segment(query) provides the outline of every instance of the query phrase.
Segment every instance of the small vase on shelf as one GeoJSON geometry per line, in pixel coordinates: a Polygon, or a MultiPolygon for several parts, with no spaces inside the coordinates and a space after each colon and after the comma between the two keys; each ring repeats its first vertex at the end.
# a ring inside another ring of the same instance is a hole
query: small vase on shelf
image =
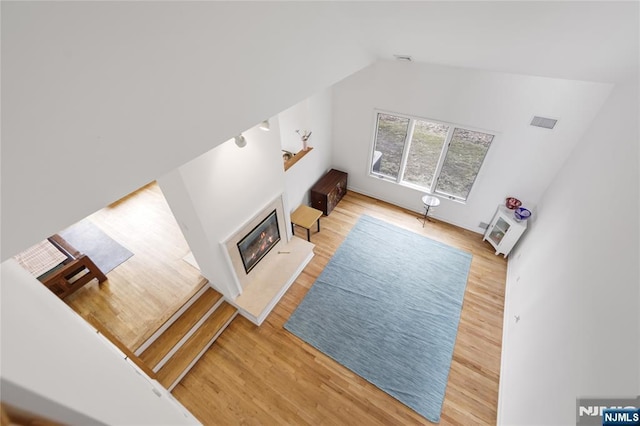
{"type": "Polygon", "coordinates": [[[300,130],[296,130],[296,132],[301,138],[303,146],[303,151],[307,151],[309,147],[308,144],[308,140],[311,135],[312,131],[300,130]]]}

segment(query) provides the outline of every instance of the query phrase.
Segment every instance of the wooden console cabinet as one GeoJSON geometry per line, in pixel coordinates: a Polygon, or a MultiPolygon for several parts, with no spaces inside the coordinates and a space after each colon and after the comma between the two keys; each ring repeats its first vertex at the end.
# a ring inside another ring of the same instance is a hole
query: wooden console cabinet
{"type": "Polygon", "coordinates": [[[311,188],[311,205],[312,207],[322,211],[325,215],[329,215],[334,208],[347,192],[347,181],[348,173],[333,169],[332,169],[327,173],[311,188]]]}

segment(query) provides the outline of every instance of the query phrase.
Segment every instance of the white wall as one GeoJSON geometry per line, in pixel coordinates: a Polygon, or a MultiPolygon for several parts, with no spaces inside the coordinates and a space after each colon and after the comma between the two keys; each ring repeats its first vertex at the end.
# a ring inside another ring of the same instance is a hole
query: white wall
{"type": "Polygon", "coordinates": [[[213,244],[206,236],[204,225],[196,209],[184,179],[178,168],[157,179],[157,181],[174,216],[192,253],[204,263],[198,265],[203,276],[208,277],[210,285],[223,294],[234,294],[234,287],[227,287],[233,283],[222,280],[215,280],[217,269],[217,262],[208,259],[215,259],[219,256],[217,245],[213,244]]]}
{"type": "MultiPolygon", "coordinates": [[[[230,298],[237,296],[239,290],[221,244],[265,206],[285,190],[284,172],[281,154],[280,130],[277,118],[271,118],[271,131],[262,131],[256,126],[243,132],[248,144],[243,148],[237,147],[233,140],[229,140],[159,179],[158,182],[167,200],[203,274],[217,289],[230,298]]],[[[288,210],[285,205],[286,223],[289,223],[288,210]]]]}
{"type": "Polygon", "coordinates": [[[349,173],[349,188],[416,211],[422,210],[421,192],[368,176],[368,163],[373,142],[375,119],[374,108],[463,125],[498,132],[466,204],[445,199],[433,213],[435,217],[477,232],[483,231],[479,226],[480,221],[489,222],[497,206],[508,196],[516,196],[534,209],[541,195],[610,92],[610,85],[463,69],[425,64],[390,61],[379,61],[335,85],[333,93],[334,105],[333,165],[349,173]],[[529,126],[533,114],[560,119],[554,131],[529,126]]]}
{"type": "Polygon", "coordinates": [[[575,398],[580,397],[634,397],[640,388],[640,322],[638,306],[640,281],[639,266],[640,251],[638,115],[638,85],[618,86],[539,202],[537,221],[529,230],[509,262],[506,298],[499,408],[500,424],[571,424],[575,422],[575,398]],[[513,322],[515,314],[521,318],[518,323],[513,322]]]}
{"type": "Polygon", "coordinates": [[[309,190],[318,179],[331,168],[332,148],[332,104],[331,89],[319,93],[284,111],[278,115],[280,124],[282,143],[282,148],[295,153],[302,149],[302,143],[300,137],[295,131],[301,129],[313,131],[308,143],[314,149],[285,173],[286,195],[290,211],[302,204],[309,204],[309,190]]]}
{"type": "Polygon", "coordinates": [[[0,265],[2,284],[1,317],[2,400],[12,405],[66,424],[86,424],[87,417],[103,424],[118,425],[130,424],[141,425],[198,424],[198,422],[158,384],[150,381],[135,370],[114,347],[107,343],[94,329],[14,261],[10,259],[0,265]]]}
{"type": "Polygon", "coordinates": [[[2,260],[9,257],[116,200],[252,126],[369,64],[372,58],[351,37],[352,29],[332,3],[252,2],[2,2],[2,217],[3,221],[2,260]]]}
{"type": "MultiPolygon", "coordinates": [[[[270,119],[271,128],[269,132],[262,131],[256,126],[242,133],[247,138],[247,147],[239,149],[231,139],[158,179],[159,184],[204,275],[214,287],[229,297],[235,297],[239,290],[233,278],[233,272],[229,266],[224,251],[220,244],[236,231],[278,195],[284,193],[285,214],[288,225],[290,212],[303,203],[307,203],[309,188],[330,168],[331,148],[331,91],[327,89],[293,106],[270,119]],[[298,152],[302,147],[296,129],[307,129],[313,132],[309,142],[314,149],[285,173],[281,155],[282,148],[298,152]]],[[[291,232],[290,227],[286,225],[287,233],[291,232]]]]}

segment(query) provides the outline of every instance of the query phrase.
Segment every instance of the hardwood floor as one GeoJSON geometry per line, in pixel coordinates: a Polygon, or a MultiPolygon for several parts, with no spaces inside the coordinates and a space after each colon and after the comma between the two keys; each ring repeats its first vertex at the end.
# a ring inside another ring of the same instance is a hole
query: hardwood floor
{"type": "MultiPolygon", "coordinates": [[[[285,330],[283,326],[362,213],[373,216],[469,252],[473,256],[440,424],[496,424],[496,416],[500,362],[506,262],[502,257],[496,256],[488,243],[483,243],[480,235],[441,222],[427,223],[424,229],[414,213],[350,191],[328,217],[322,217],[321,232],[312,234],[316,255],[260,328],[238,316],[198,363],[173,391],[174,396],[205,425],[232,424],[315,424],[348,425],[431,424],[427,420],[285,330]]],[[[297,235],[306,239],[306,230],[299,229],[297,235]]]]}
{"type": "Polygon", "coordinates": [[[63,300],[84,318],[92,316],[133,352],[206,282],[197,270],[182,259],[190,250],[158,185],[153,182],[111,205],[89,216],[90,220],[110,236],[134,253],[132,257],[107,274],[108,280],[99,285],[94,281],[63,300]]]}

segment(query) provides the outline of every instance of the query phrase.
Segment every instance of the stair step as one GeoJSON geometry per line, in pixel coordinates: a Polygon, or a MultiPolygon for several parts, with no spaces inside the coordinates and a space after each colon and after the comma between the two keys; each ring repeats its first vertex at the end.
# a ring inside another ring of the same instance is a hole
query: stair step
{"type": "Polygon", "coordinates": [[[216,310],[185,343],[182,347],[179,348],[171,358],[157,373],[157,380],[170,391],[173,386],[188,370],[208,347],[212,344],[214,339],[230,321],[234,317],[237,312],[236,308],[223,301],[222,303],[216,310]]]}
{"type": "Polygon", "coordinates": [[[154,369],[158,364],[171,350],[218,301],[222,298],[221,294],[211,288],[209,288],[166,330],[138,357],[147,365],[154,369]]]}

